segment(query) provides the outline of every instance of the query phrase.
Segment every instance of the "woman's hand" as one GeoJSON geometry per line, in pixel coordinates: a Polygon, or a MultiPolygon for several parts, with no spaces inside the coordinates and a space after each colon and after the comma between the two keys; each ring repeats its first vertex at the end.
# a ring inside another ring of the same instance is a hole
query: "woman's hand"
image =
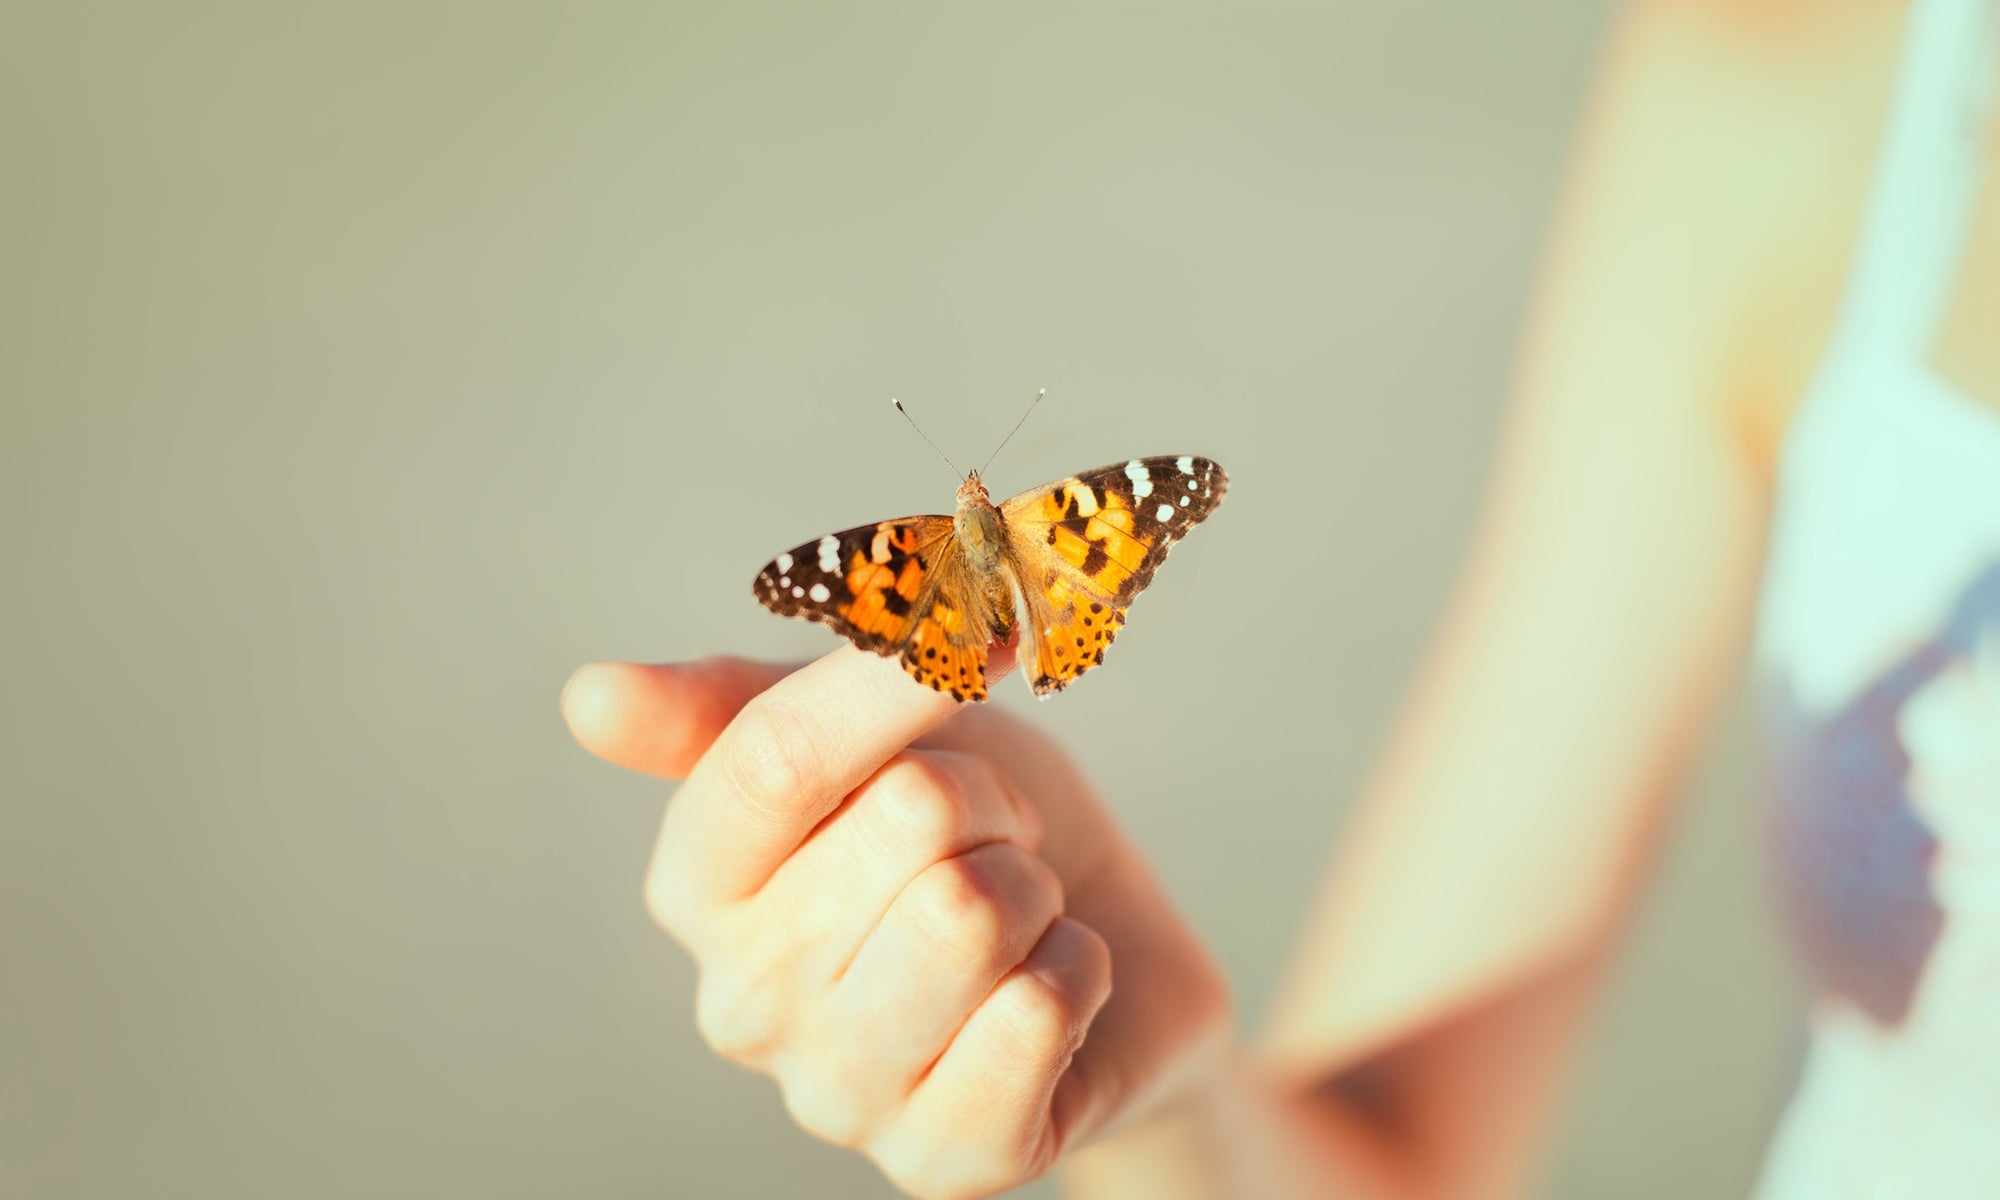
{"type": "MultiPolygon", "coordinates": [[[[580,669],[563,694],[563,712],[579,742],[606,760],[659,777],[685,779],[666,815],[645,891],[654,918],[692,952],[700,969],[695,1020],[718,1054],[776,1077],[791,1115],[813,1135],[866,1152],[900,1188],[920,1197],[985,1196],[1035,1178],[1077,1141],[1155,1106],[1222,1044],[1228,1005],[1219,975],[1061,750],[1022,723],[912,685],[893,662],[845,647],[796,672],[727,657],[674,666],[601,664],[580,669]]],[[[996,647],[991,676],[1012,668],[1012,652],[996,647]]]]}

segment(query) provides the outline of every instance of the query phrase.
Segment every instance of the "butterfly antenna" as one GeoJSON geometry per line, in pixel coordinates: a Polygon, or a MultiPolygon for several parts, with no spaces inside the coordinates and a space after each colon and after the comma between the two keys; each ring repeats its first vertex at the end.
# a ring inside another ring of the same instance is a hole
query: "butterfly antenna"
{"type": "Polygon", "coordinates": [[[1018,422],[997,447],[978,471],[983,475],[997,455],[1025,423],[1028,418],[1046,394],[1046,388],[1041,388],[1037,393],[1018,422]]]}
{"type": "Polygon", "coordinates": [[[966,477],[921,429],[907,411],[899,399],[892,398],[892,404],[905,418],[922,439],[944,460],[955,476],[962,482],[966,477]]]}

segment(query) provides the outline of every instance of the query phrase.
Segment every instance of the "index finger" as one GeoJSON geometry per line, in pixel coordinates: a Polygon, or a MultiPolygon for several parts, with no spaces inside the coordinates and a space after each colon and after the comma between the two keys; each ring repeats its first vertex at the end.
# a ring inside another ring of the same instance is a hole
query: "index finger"
{"type": "Polygon", "coordinates": [[[598,662],[578,668],[564,687],[560,702],[561,712],[575,739],[594,755],[627,769],[664,779],[683,780],[732,719],[748,701],[797,668],[797,664],[777,664],[726,656],[673,664],[598,662]]]}
{"type": "MultiPolygon", "coordinates": [[[[744,705],[693,769],[666,814],[651,869],[648,894],[731,900],[753,894],[841,801],[895,754],[964,707],[948,695],[915,684],[894,660],[845,646],[782,678],[744,705]]],[[[1013,668],[1012,650],[997,647],[986,671],[990,682],[1013,668]]]]}

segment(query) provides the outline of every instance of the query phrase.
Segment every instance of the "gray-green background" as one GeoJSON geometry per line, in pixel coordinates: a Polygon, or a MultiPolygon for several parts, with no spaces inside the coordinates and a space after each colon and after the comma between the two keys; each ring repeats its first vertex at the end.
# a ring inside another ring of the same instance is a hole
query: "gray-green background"
{"type": "MultiPolygon", "coordinates": [[[[1608,7],[1598,2],[1075,7],[425,4],[105,6],[14,1],[0,8],[0,519],[5,554],[0,788],[0,1194],[39,1197],[882,1196],[873,1169],[792,1130],[770,1085],[709,1058],[690,1025],[690,965],[641,913],[638,884],[665,788],[595,763],[567,741],[554,702],[568,669],[589,658],[815,654],[829,635],[758,610],[748,580],[771,553],[837,526],[949,505],[953,480],[883,402],[900,395],[955,458],[980,460],[1039,385],[1050,399],[990,473],[1002,492],[1132,454],[1201,451],[1231,469],[1231,501],[1155,582],[1109,670],[1044,706],[1010,679],[1000,702],[1056,728],[1089,729],[1077,749],[1227,968],[1249,1021],[1262,1011],[1329,842],[1438,610],[1472,519],[1537,245],[1608,7]]],[[[1632,1200],[1739,1194],[1784,1085],[1789,1019],[1756,883],[1745,735],[1725,725],[1597,1029],[1544,1195],[1632,1200]]]]}

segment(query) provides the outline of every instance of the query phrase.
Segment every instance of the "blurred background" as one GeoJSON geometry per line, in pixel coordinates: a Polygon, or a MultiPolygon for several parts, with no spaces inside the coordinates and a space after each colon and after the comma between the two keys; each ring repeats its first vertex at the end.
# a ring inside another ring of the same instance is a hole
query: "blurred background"
{"type": "MultiPolygon", "coordinates": [[[[1071,740],[1232,978],[1248,1025],[1263,1011],[1330,842],[1440,607],[1473,518],[1533,264],[1608,3],[1000,7],[501,3],[111,6],[15,0],[0,9],[0,516],[6,552],[0,787],[0,1195],[882,1197],[873,1168],[795,1131],[770,1084],[711,1059],[692,1028],[690,964],[642,913],[639,880],[667,788],[594,762],[569,741],[554,707],[567,672],[587,659],[819,654],[831,635],[760,611],[748,584],[771,554],[833,528],[950,505],[953,479],[884,403],[895,394],[961,463],[981,460],[1040,386],[1050,398],[989,473],[999,494],[1134,454],[1205,452],[1230,468],[1231,500],[1149,590],[1110,670],[1043,706],[1009,679],[998,700],[1071,740]]],[[[1541,1195],[1592,1199],[1740,1195],[1787,1081],[1791,1028],[1757,883],[1746,740],[1734,720],[1719,729],[1597,1030],[1541,1195]]]]}

